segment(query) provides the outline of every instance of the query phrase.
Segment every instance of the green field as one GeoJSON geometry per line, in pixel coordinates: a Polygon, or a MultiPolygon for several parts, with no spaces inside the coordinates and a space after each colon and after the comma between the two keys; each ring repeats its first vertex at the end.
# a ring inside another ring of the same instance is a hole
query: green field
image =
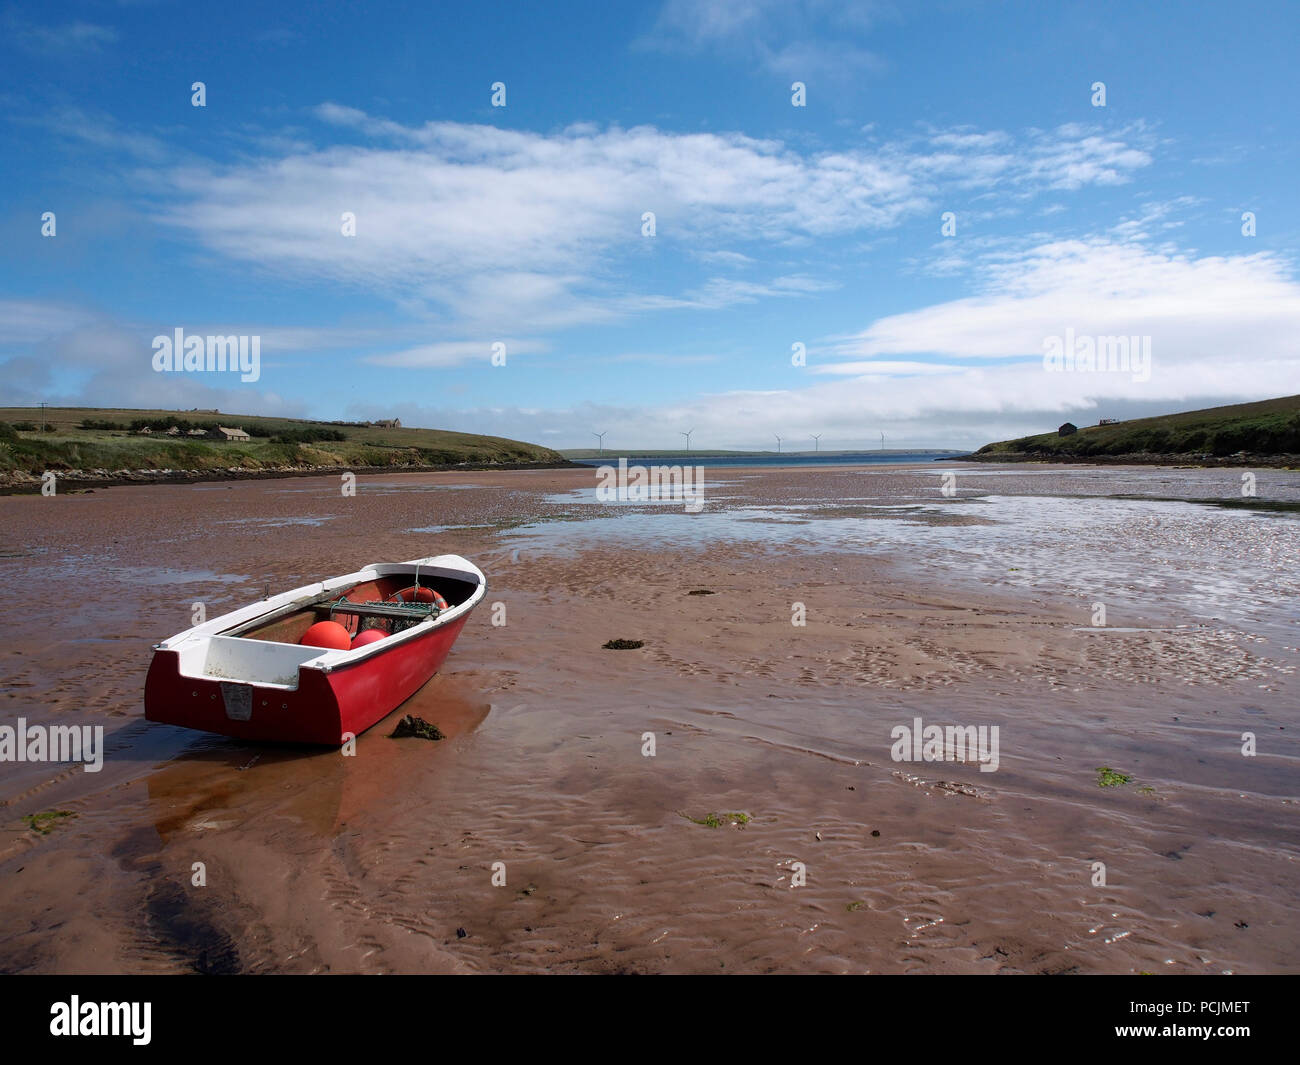
{"type": "Polygon", "coordinates": [[[213,412],[87,408],[47,408],[43,416],[49,431],[41,432],[42,413],[39,408],[0,408],[0,477],[13,482],[51,470],[57,472],[80,471],[96,479],[119,471],[164,470],[199,476],[233,468],[251,473],[325,468],[360,469],[392,467],[487,466],[510,464],[563,465],[567,462],[557,451],[510,439],[430,429],[377,427],[213,412]],[[84,419],[128,425],[139,420],[162,421],[171,417],[198,426],[219,425],[247,430],[254,439],[244,443],[138,434],[128,429],[81,429],[84,419]],[[344,440],[311,440],[310,436],[343,434],[344,440]],[[27,422],[35,429],[13,429],[27,422]]]}
{"type": "Polygon", "coordinates": [[[1219,407],[1121,422],[1113,425],[1080,427],[1076,434],[1061,437],[1057,431],[988,444],[975,453],[974,458],[1033,458],[1048,461],[1057,458],[1108,460],[1148,456],[1176,457],[1189,460],[1230,457],[1238,455],[1278,457],[1300,455],[1300,395],[1257,402],[1219,407]]]}

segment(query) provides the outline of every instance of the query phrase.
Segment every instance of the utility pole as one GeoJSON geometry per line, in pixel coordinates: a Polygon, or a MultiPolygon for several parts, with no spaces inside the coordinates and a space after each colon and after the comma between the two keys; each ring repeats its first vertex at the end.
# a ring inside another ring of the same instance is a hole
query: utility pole
{"type": "Polygon", "coordinates": [[[599,455],[603,457],[603,439],[604,435],[607,435],[607,431],[598,433],[593,431],[592,435],[596,436],[599,444],[599,455]]]}
{"type": "Polygon", "coordinates": [[[40,405],[42,413],[42,418],[41,429],[42,435],[46,430],[46,403],[42,402],[40,405]]]}
{"type": "Polygon", "coordinates": [[[691,435],[694,431],[694,427],[692,430],[684,432],[679,431],[679,435],[683,435],[686,439],[686,451],[689,452],[690,448],[690,439],[691,435]]]}
{"type": "Polygon", "coordinates": [[[819,452],[819,445],[820,435],[824,434],[810,434],[814,440],[815,444],[815,453],[819,452]]]}

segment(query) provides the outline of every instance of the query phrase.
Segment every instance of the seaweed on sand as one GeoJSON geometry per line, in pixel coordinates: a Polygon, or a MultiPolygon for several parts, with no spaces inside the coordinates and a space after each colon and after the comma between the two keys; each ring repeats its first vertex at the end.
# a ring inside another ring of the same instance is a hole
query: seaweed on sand
{"type": "Polygon", "coordinates": [[[702,818],[693,817],[683,812],[679,811],[680,816],[694,823],[712,828],[716,828],[725,824],[744,825],[752,820],[751,816],[742,812],[733,812],[719,813],[711,812],[702,818]]]}
{"type": "Polygon", "coordinates": [[[22,819],[31,830],[41,835],[47,835],[55,828],[62,819],[77,816],[72,811],[60,810],[56,810],[26,815],[22,819]]]}
{"type": "Polygon", "coordinates": [[[400,720],[389,738],[401,738],[412,737],[436,741],[444,739],[444,735],[436,725],[430,723],[419,717],[412,715],[406,715],[400,720]]]}

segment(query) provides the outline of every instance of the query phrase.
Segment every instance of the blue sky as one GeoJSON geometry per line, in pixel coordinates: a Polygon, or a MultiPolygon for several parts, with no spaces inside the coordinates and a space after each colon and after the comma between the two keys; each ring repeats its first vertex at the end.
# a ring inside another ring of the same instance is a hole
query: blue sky
{"type": "Polygon", "coordinates": [[[676,2],[641,4],[318,4],[294,13],[238,2],[215,5],[103,1],[0,8],[0,109],[6,142],[0,167],[0,403],[193,407],[323,418],[401,417],[404,423],[512,436],[562,447],[590,445],[598,428],[612,447],[676,446],[691,427],[695,446],[768,447],[822,433],[822,449],[866,445],[965,447],[1054,426],[1300,392],[1300,287],[1296,259],[1300,125],[1293,49],[1300,17],[1292,4],[676,2]],[[174,332],[261,337],[261,377],[154,372],[152,339],[174,332]],[[1042,363],[1047,337],[1150,337],[1151,372],[1048,372],[1042,363]],[[191,106],[193,82],[205,83],[206,107],[191,106]],[[493,83],[505,83],[505,107],[492,107],[493,83]],[[43,213],[55,213],[56,235],[42,236],[43,213]],[[805,85],[806,106],[792,106],[793,83],[805,85]],[[341,233],[343,212],[355,215],[356,236],[341,233]]]}

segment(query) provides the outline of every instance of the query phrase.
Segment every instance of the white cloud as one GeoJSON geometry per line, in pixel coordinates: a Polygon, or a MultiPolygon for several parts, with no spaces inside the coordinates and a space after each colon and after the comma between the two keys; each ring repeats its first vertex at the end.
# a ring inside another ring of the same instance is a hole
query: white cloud
{"type": "MultiPolygon", "coordinates": [[[[1300,379],[1300,289],[1288,262],[1268,254],[1197,258],[1100,240],[1045,244],[1018,255],[1000,253],[984,266],[993,276],[986,294],[879,319],[855,337],[841,338],[830,350],[853,359],[839,362],[813,347],[805,373],[785,389],[742,389],[694,397],[660,408],[586,406],[567,411],[509,412],[514,434],[526,436],[596,419],[618,427],[609,447],[673,447],[676,430],[695,427],[694,446],[765,447],[773,432],[792,440],[823,433],[822,448],[872,445],[883,430],[890,445],[974,447],[988,441],[1050,430],[1066,418],[1084,425],[1103,416],[1131,417],[1293,394],[1300,379]],[[1137,381],[1128,373],[1051,373],[1042,368],[1043,340],[1068,328],[1079,334],[1152,336],[1153,366],[1149,381],[1137,381]],[[991,360],[1017,356],[1023,360],[993,365],[991,360]]],[[[466,411],[438,413],[460,425],[495,424],[504,413],[466,411]]]]}
{"type": "Polygon", "coordinates": [[[854,75],[887,69],[885,59],[862,43],[862,38],[880,19],[897,17],[893,7],[870,0],[667,0],[660,10],[651,31],[637,42],[640,47],[669,52],[680,51],[692,53],[708,50],[741,61],[755,62],[783,76],[842,85],[854,75]]]}
{"type": "Polygon", "coordinates": [[[1076,334],[1152,336],[1155,365],[1171,369],[1198,362],[1226,365],[1266,358],[1300,359],[1300,288],[1292,278],[1288,263],[1271,254],[1195,258],[1152,251],[1135,244],[1095,240],[1046,243],[1018,256],[1000,257],[983,265],[991,279],[987,293],[879,319],[864,331],[839,343],[839,355],[862,357],[928,354],[961,359],[989,359],[1044,354],[1044,339],[1072,328],[1076,334]]]}
{"type": "Polygon", "coordinates": [[[1011,138],[1003,131],[979,132],[968,132],[969,126],[961,129],[935,133],[929,140],[937,147],[962,150],[981,149],[989,149],[1006,146],[1011,138]]]}
{"type": "Polygon", "coordinates": [[[791,275],[776,278],[769,282],[752,282],[729,278],[710,278],[700,287],[681,297],[661,297],[653,296],[624,300],[621,305],[626,308],[637,310],[714,309],[752,303],[769,298],[806,296],[839,288],[838,283],[822,281],[802,275],[791,275]]]}
{"type": "Polygon", "coordinates": [[[93,321],[95,316],[81,308],[50,302],[34,300],[12,300],[0,300],[0,345],[24,344],[42,340],[54,334],[87,325],[93,321]]]}
{"type": "Polygon", "coordinates": [[[771,0],[668,0],[659,13],[656,30],[666,36],[679,38],[682,43],[697,46],[721,43],[757,32],[773,10],[782,6],[771,0]]]}
{"type": "MultiPolygon", "coordinates": [[[[536,336],[577,325],[666,310],[709,310],[781,298],[808,298],[836,286],[806,272],[810,257],[756,277],[757,256],[887,230],[962,194],[969,203],[993,192],[1009,203],[1081,184],[1121,182],[1151,161],[1151,135],[1140,124],[1105,134],[1078,125],[1014,135],[1000,131],[953,129],[847,151],[803,150],[737,133],[683,134],[582,124],[549,134],[438,122],[412,128],[331,103],[316,116],[364,143],[304,149],[295,140],[266,142],[257,155],[222,165],[189,157],[148,171],[166,219],[228,258],[296,281],[329,280],[376,292],[409,315],[395,326],[203,328],[202,323],[104,324],[97,315],[51,304],[0,301],[0,343],[35,344],[39,356],[92,373],[96,400],[204,405],[197,385],[144,372],[155,330],[182,324],[188,332],[261,333],[265,358],[276,350],[357,349],[365,362],[384,366],[441,367],[487,359],[493,341],[505,338],[509,356],[547,350],[536,336]],[[672,254],[724,267],[748,267],[744,281],[732,276],[684,280],[676,292],[646,291],[635,267],[672,254]],[[641,212],[656,212],[658,236],[640,236],[641,212]],[[357,214],[357,237],[342,237],[339,214],[357,214]]],[[[1010,436],[1110,404],[1154,403],[1170,410],[1186,399],[1256,398],[1293,391],[1300,342],[1300,292],[1288,263],[1273,255],[1198,257],[1149,243],[1166,236],[1188,199],[1149,204],[1111,229],[1109,240],[1041,241],[1026,251],[1009,240],[964,238],[949,268],[975,268],[988,281],[976,295],[881,318],[826,350],[811,345],[808,371],[792,371],[791,387],[690,397],[665,409],[589,407],[639,446],[669,445],[677,428],[698,427],[711,446],[763,442],[773,432],[864,442],[880,430],[918,442],[980,443],[1001,426],[1010,436]],[[1151,381],[1137,386],[1128,376],[1046,374],[1038,363],[1045,337],[1071,329],[1096,335],[1152,335],[1155,365],[1151,381]],[[992,359],[1031,357],[1029,365],[987,365],[992,359]]],[[[571,429],[574,411],[500,409],[425,412],[424,422],[542,439],[571,429]]],[[[667,364],[707,360],[642,351],[611,359],[667,364]]],[[[101,147],[93,121],[69,123],[69,131],[101,147]]],[[[38,364],[7,363],[44,389],[38,364]]],[[[216,405],[262,402],[241,389],[216,405]]],[[[159,150],[157,141],[127,147],[135,156],[159,150]]]]}
{"type": "Polygon", "coordinates": [[[507,363],[510,357],[522,354],[530,354],[548,350],[547,346],[536,341],[502,338],[494,342],[475,341],[439,342],[397,352],[369,355],[360,360],[368,364],[407,368],[427,368],[455,366],[480,361],[488,364],[493,354],[492,343],[504,343],[507,363]]]}
{"type": "Polygon", "coordinates": [[[633,293],[625,276],[648,254],[675,254],[745,264],[744,252],[891,228],[927,210],[949,189],[995,188],[1017,198],[1086,181],[1118,181],[1151,158],[1119,133],[1106,137],[1073,127],[1029,134],[1021,144],[1006,134],[961,133],[940,146],[930,140],[843,151],[806,152],[736,133],[678,134],[647,127],[603,129],[584,123],[550,135],[441,121],[410,128],[332,103],[317,108],[317,116],[367,139],[365,144],[285,151],[222,166],[190,160],[152,171],[153,189],[167,200],[160,216],[235,261],[252,262],[277,275],[352,284],[400,301],[440,308],[469,330],[551,329],[614,318],[647,307],[729,306],[722,294],[799,295],[819,290],[817,279],[752,281],[753,289],[712,280],[702,293],[633,293]],[[657,215],[653,240],[640,235],[645,211],[657,215]],[[356,237],[341,235],[343,212],[355,214],[356,237]]]}
{"type": "Polygon", "coordinates": [[[814,374],[863,377],[872,376],[913,376],[943,374],[949,374],[962,371],[964,367],[952,364],[933,363],[914,361],[892,360],[868,360],[860,361],[828,363],[819,365],[813,364],[808,367],[814,374]]]}
{"type": "Polygon", "coordinates": [[[41,25],[23,18],[11,10],[4,19],[6,34],[9,38],[28,51],[47,56],[64,55],[75,56],[96,52],[118,40],[118,33],[113,28],[79,20],[57,25],[41,25]]]}
{"type": "Polygon", "coordinates": [[[692,252],[694,257],[705,263],[741,268],[755,264],[756,260],[749,256],[734,251],[718,250],[713,251],[705,250],[692,252]]]}

